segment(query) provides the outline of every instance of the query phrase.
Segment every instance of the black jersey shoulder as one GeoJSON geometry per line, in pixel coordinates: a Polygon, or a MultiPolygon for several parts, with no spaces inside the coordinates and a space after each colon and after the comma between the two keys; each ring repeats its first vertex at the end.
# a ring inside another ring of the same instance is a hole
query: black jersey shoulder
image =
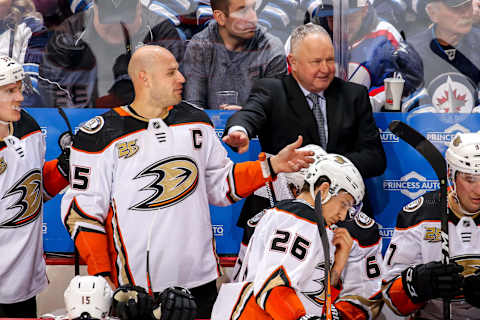
{"type": "Polygon", "coordinates": [[[121,109],[115,108],[99,116],[94,117],[83,124],[80,128],[74,139],[73,147],[88,152],[99,152],[106,148],[112,141],[137,131],[144,130],[148,127],[148,122],[135,117],[126,112],[121,109]]]}
{"type": "Polygon", "coordinates": [[[280,210],[286,211],[291,213],[299,217],[310,221],[314,223],[317,221],[315,215],[314,209],[303,201],[295,200],[285,200],[279,202],[276,207],[280,210]]]}
{"type": "Polygon", "coordinates": [[[20,139],[28,135],[33,132],[41,130],[38,124],[34,118],[29,114],[26,111],[22,110],[21,113],[21,117],[19,121],[13,122],[13,135],[18,138],[20,139]]]}
{"type": "Polygon", "coordinates": [[[426,220],[440,220],[441,214],[440,192],[438,190],[429,192],[411,202],[403,207],[399,214],[397,218],[396,228],[408,228],[418,224],[419,223],[426,220]]]}
{"type": "Polygon", "coordinates": [[[195,122],[202,122],[208,125],[213,126],[213,125],[208,115],[201,109],[187,102],[183,101],[176,105],[170,110],[169,114],[165,120],[164,120],[167,125],[172,125],[185,124],[195,122]]]}
{"type": "Polygon", "coordinates": [[[379,242],[381,238],[378,225],[373,219],[364,214],[365,213],[360,212],[352,219],[351,219],[337,223],[338,227],[342,227],[347,229],[352,237],[357,240],[360,246],[365,247],[371,246],[379,242]]]}

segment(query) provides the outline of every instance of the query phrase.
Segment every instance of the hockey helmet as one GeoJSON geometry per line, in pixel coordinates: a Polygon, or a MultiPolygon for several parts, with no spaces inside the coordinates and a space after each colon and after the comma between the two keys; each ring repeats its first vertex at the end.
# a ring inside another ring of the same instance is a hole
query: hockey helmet
{"type": "Polygon", "coordinates": [[[64,294],[65,305],[69,320],[78,319],[98,319],[100,320],[107,319],[112,301],[112,291],[108,283],[103,277],[97,276],[75,276],[71,281],[64,294]]]}
{"type": "Polygon", "coordinates": [[[25,75],[22,65],[12,58],[8,56],[4,55],[0,55],[0,86],[9,85],[7,84],[15,83],[24,79],[25,75]]]}
{"type": "Polygon", "coordinates": [[[449,177],[453,183],[456,172],[462,172],[474,175],[480,175],[480,132],[475,133],[457,133],[450,143],[446,153],[446,158],[450,173],[449,177]]]}
{"type": "Polygon", "coordinates": [[[365,186],[361,175],[358,170],[348,158],[337,154],[328,154],[316,157],[314,163],[309,166],[304,180],[310,184],[310,192],[313,198],[315,198],[314,189],[314,185],[320,177],[325,176],[330,180],[330,186],[328,196],[321,203],[326,203],[332,196],[336,196],[341,190],[347,191],[354,199],[354,205],[359,205],[364,197],[365,191],[365,186]]]}
{"type": "MultiPolygon", "coordinates": [[[[284,176],[288,185],[293,185],[299,192],[303,187],[308,168],[304,168],[296,172],[284,173],[284,176]]],[[[314,144],[310,144],[297,149],[303,151],[310,151],[314,152],[313,158],[316,160],[321,156],[325,155],[328,153],[319,146],[314,144]]]]}

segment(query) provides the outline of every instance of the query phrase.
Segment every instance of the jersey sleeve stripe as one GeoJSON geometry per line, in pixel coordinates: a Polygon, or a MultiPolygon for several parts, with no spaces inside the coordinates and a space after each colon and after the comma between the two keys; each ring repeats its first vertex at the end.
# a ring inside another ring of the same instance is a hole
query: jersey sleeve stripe
{"type": "Polygon", "coordinates": [[[382,300],[369,300],[361,296],[355,295],[350,296],[346,296],[339,298],[335,304],[335,307],[341,312],[342,316],[347,319],[356,320],[361,320],[374,319],[379,312],[382,304],[382,300]]]}
{"type": "Polygon", "coordinates": [[[414,312],[424,305],[424,303],[414,304],[407,295],[403,287],[401,275],[390,282],[386,284],[384,291],[384,301],[392,311],[398,315],[402,316],[406,316],[414,312]]]}
{"type": "Polygon", "coordinates": [[[226,196],[232,204],[239,201],[243,198],[236,192],[236,182],[234,177],[235,167],[236,169],[236,164],[234,164],[228,174],[227,177],[228,190],[226,196]]]}
{"type": "Polygon", "coordinates": [[[266,279],[263,285],[256,296],[256,302],[261,308],[265,310],[265,304],[268,297],[272,289],[278,286],[284,286],[291,287],[291,282],[283,266],[279,266],[278,268],[274,270],[270,276],[266,279]]]}
{"type": "Polygon", "coordinates": [[[210,127],[214,128],[212,124],[206,122],[200,121],[196,121],[192,122],[187,122],[174,124],[168,125],[172,127],[186,125],[198,125],[196,124],[206,125],[210,127]]]}
{"type": "Polygon", "coordinates": [[[105,230],[103,225],[100,221],[95,218],[90,216],[83,211],[79,206],[75,197],[73,199],[68,210],[68,212],[64,219],[64,223],[73,240],[75,239],[78,231],[78,226],[82,226],[83,230],[90,229],[96,231],[103,231],[105,234],[105,230]]]}
{"type": "Polygon", "coordinates": [[[123,285],[129,284],[136,285],[129,265],[128,258],[128,254],[124,243],[122,234],[119,226],[116,212],[115,207],[115,203],[113,200],[113,206],[110,211],[109,216],[110,221],[109,225],[112,229],[112,237],[111,242],[114,252],[114,257],[113,261],[115,273],[113,276],[115,277],[114,281],[118,281],[118,284],[123,285]]]}
{"type": "Polygon", "coordinates": [[[414,228],[422,224],[423,223],[432,222],[436,222],[440,223],[440,220],[423,220],[413,225],[406,227],[400,227],[396,226],[395,229],[396,230],[406,230],[414,228]]]}
{"type": "Polygon", "coordinates": [[[303,217],[300,216],[294,213],[281,209],[277,208],[273,208],[273,210],[275,210],[292,216],[296,218],[297,219],[307,222],[313,225],[317,225],[315,224],[317,223],[307,218],[303,217]]]}
{"type": "Polygon", "coordinates": [[[230,319],[235,320],[239,320],[245,310],[246,305],[253,296],[253,284],[252,282],[248,282],[246,283],[245,283],[241,290],[238,298],[232,310],[232,315],[231,313],[230,319]]]}
{"type": "Polygon", "coordinates": [[[359,247],[364,248],[368,248],[376,246],[382,241],[382,239],[380,236],[379,238],[376,242],[370,245],[362,245],[360,241],[357,239],[352,237],[353,240],[357,242],[359,247]]]}

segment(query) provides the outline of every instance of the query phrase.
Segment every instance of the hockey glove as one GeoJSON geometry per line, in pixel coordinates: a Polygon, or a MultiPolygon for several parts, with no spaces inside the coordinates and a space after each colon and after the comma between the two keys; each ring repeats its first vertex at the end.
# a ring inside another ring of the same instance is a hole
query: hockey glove
{"type": "Polygon", "coordinates": [[[124,285],[116,289],[113,295],[112,310],[113,315],[123,320],[142,319],[152,319],[153,299],[150,295],[148,295],[144,288],[138,286],[128,285],[124,285]]]}
{"type": "Polygon", "coordinates": [[[196,318],[197,307],[195,299],[188,289],[180,287],[169,287],[163,291],[155,302],[153,313],[155,319],[164,320],[192,320],[196,318]]]}
{"type": "Polygon", "coordinates": [[[65,131],[67,132],[62,133],[59,138],[58,143],[62,151],[62,153],[57,157],[58,163],[57,161],[57,166],[58,170],[62,175],[65,179],[69,180],[69,166],[70,146],[72,145],[73,141],[73,136],[69,131],[65,131]]]}
{"type": "Polygon", "coordinates": [[[477,270],[474,275],[465,278],[464,283],[464,292],[465,300],[471,305],[475,307],[480,308],[480,270],[477,270]]]}
{"type": "Polygon", "coordinates": [[[403,286],[412,302],[417,303],[423,302],[435,298],[452,298],[460,294],[463,277],[460,273],[463,271],[463,267],[455,263],[443,264],[437,261],[410,267],[402,272],[402,280],[403,286]]]}
{"type": "Polygon", "coordinates": [[[45,54],[48,60],[57,65],[69,71],[82,70],[90,70],[94,68],[96,64],[96,59],[90,48],[84,41],[67,32],[59,31],[54,33],[54,34],[47,44],[45,54]]]}

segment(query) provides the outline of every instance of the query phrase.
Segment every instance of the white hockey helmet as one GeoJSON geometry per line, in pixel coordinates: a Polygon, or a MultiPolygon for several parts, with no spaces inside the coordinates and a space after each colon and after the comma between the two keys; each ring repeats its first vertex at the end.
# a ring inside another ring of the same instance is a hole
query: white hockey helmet
{"type": "Polygon", "coordinates": [[[106,280],[100,276],[75,276],[71,281],[64,293],[64,297],[67,314],[69,320],[78,319],[107,319],[112,301],[112,290],[106,280]]]}
{"type": "MultiPolygon", "coordinates": [[[[303,187],[308,170],[308,168],[304,168],[296,172],[284,173],[284,176],[286,180],[288,185],[293,185],[299,192],[303,187]]],[[[328,154],[325,150],[319,146],[314,144],[310,144],[297,149],[304,151],[313,151],[314,155],[313,156],[314,160],[318,159],[319,157],[328,154]]]]}
{"type": "Polygon", "coordinates": [[[22,65],[12,58],[8,56],[4,55],[0,55],[0,86],[11,84],[24,79],[25,75],[22,65]]]}
{"type": "Polygon", "coordinates": [[[337,154],[327,154],[317,158],[315,156],[315,162],[308,167],[305,181],[309,183],[310,187],[310,192],[313,198],[315,198],[314,189],[314,185],[321,176],[326,176],[330,181],[330,186],[328,196],[321,203],[326,203],[332,196],[336,196],[341,190],[345,190],[353,197],[355,202],[354,205],[359,205],[364,197],[365,191],[365,186],[361,175],[358,170],[348,158],[337,154]]]}
{"type": "Polygon", "coordinates": [[[452,175],[452,182],[454,182],[455,173],[458,171],[474,175],[480,174],[480,132],[475,133],[457,133],[450,143],[446,153],[446,159],[452,175]]]}

